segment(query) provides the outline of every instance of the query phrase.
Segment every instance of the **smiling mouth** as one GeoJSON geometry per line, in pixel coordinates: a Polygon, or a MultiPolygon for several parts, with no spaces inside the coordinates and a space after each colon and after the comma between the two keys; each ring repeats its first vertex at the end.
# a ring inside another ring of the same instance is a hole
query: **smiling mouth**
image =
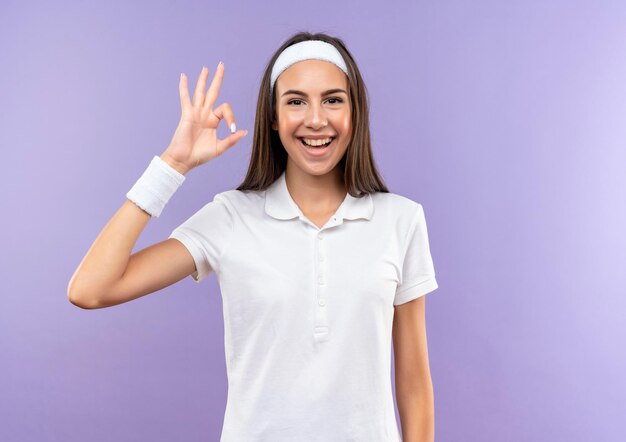
{"type": "Polygon", "coordinates": [[[336,137],[331,137],[331,141],[329,143],[316,146],[309,145],[304,142],[303,138],[299,138],[300,141],[303,146],[311,149],[319,149],[327,147],[334,141],[336,137]]]}

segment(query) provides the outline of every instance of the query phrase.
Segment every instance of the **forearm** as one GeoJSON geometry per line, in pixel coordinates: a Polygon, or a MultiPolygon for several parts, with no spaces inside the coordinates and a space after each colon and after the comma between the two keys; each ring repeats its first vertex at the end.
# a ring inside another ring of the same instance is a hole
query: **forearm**
{"type": "Polygon", "coordinates": [[[432,383],[425,383],[422,388],[409,390],[397,385],[396,390],[396,397],[401,423],[403,438],[403,442],[434,442],[434,397],[432,383]]]}
{"type": "MultiPolygon", "coordinates": [[[[96,305],[100,296],[121,279],[126,270],[134,247],[140,235],[151,218],[149,214],[137,206],[131,201],[126,199],[120,208],[108,222],[96,238],[70,280],[68,287],[68,297],[76,304],[87,306],[96,305]]],[[[178,166],[162,156],[161,158],[173,167],[178,166]]]]}
{"type": "Polygon", "coordinates": [[[121,278],[126,269],[133,246],[151,217],[127,199],[121,207],[108,222],[92,244],[87,253],[79,265],[71,279],[68,288],[68,293],[73,302],[87,306],[96,304],[101,293],[121,278]]]}

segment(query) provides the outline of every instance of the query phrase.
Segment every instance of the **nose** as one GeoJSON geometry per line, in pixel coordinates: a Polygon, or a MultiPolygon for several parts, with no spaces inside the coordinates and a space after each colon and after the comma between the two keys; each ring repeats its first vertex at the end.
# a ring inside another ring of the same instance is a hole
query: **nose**
{"type": "Polygon", "coordinates": [[[312,104],[309,109],[307,113],[305,122],[306,126],[311,128],[317,130],[324,127],[327,123],[327,119],[323,107],[319,104],[312,104]]]}

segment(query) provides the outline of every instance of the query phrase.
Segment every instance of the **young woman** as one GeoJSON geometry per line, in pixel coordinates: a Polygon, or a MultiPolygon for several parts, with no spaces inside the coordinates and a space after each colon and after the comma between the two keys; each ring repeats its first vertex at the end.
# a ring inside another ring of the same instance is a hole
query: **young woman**
{"type": "Polygon", "coordinates": [[[270,59],[260,86],[250,164],[245,179],[237,189],[221,192],[172,232],[169,238],[131,255],[132,248],[149,219],[157,216],[190,170],[212,160],[240,141],[248,131],[236,130],[233,111],[227,102],[214,107],[225,71],[221,62],[207,91],[208,70],[203,68],[191,102],[185,75],[180,78],[181,119],[169,147],[155,158],[127,195],[128,199],[98,235],[70,281],[67,294],[72,303],[83,308],[101,308],[120,304],[160,290],[190,275],[197,283],[215,271],[223,298],[226,358],[229,390],[221,441],[400,441],[390,380],[391,341],[394,345],[396,393],[404,441],[434,441],[434,400],[428,360],[425,321],[425,295],[437,288],[423,208],[419,203],[388,191],[378,174],[371,149],[366,89],[355,61],[341,40],[322,33],[300,33],[288,39],[270,59]],[[222,140],[217,139],[217,126],[223,118],[233,133],[222,140]]]}

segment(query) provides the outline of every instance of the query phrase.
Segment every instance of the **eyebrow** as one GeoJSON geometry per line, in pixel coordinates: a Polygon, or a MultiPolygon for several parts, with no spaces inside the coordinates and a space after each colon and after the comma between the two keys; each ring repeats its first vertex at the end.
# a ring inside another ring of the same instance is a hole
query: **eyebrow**
{"type": "MultiPolygon", "coordinates": [[[[305,97],[309,97],[308,96],[305,92],[298,90],[291,89],[286,91],[280,96],[284,96],[290,94],[300,95],[305,97]]],[[[347,93],[345,90],[338,88],[334,88],[336,89],[330,89],[322,93],[322,96],[326,96],[335,93],[343,93],[347,95],[347,93]]]]}

